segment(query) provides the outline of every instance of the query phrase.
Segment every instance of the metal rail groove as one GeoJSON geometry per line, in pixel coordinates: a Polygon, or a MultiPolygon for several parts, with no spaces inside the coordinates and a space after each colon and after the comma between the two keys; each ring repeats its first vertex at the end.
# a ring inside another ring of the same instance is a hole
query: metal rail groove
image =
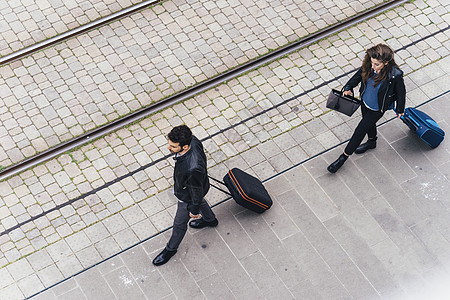
{"type": "Polygon", "coordinates": [[[251,61],[233,69],[185,90],[154,104],[148,106],[126,116],[69,140],[9,167],[5,168],[0,174],[0,181],[4,180],[9,177],[16,175],[30,168],[60,155],[73,149],[117,130],[159,111],[193,97],[198,94],[206,91],[222,83],[230,80],[287,55],[347,28],[364,21],[390,9],[408,2],[408,0],[394,0],[352,17],[346,20],[288,45],[277,50],[271,52],[255,60],[251,61]]]}
{"type": "Polygon", "coordinates": [[[8,55],[4,56],[0,58],[0,65],[5,64],[24,57],[42,49],[52,46],[73,37],[102,26],[108,23],[115,21],[124,17],[135,13],[140,10],[163,1],[164,0],[147,0],[135,5],[129,7],[105,17],[99,19],[66,32],[53,37],[22,49],[8,55]]]}

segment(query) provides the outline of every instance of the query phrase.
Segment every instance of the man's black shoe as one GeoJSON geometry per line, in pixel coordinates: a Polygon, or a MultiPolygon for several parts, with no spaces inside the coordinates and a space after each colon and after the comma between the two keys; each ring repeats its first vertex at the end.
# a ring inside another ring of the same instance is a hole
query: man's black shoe
{"type": "Polygon", "coordinates": [[[355,151],[356,154],[361,154],[367,151],[367,150],[376,148],[376,139],[368,139],[366,143],[364,143],[357,147],[357,149],[355,151]]]}
{"type": "Polygon", "coordinates": [[[177,250],[171,251],[170,251],[165,248],[164,249],[153,261],[153,263],[155,266],[159,266],[164,264],[168,262],[172,256],[176,254],[177,250]]]}
{"type": "Polygon", "coordinates": [[[348,156],[344,154],[341,154],[337,160],[330,165],[328,166],[327,170],[331,173],[335,173],[345,162],[348,158],[348,156]]]}
{"type": "Polygon", "coordinates": [[[210,222],[205,221],[203,218],[199,218],[201,219],[196,219],[191,221],[189,224],[190,227],[198,229],[206,227],[215,227],[218,225],[218,221],[217,218],[210,222]]]}

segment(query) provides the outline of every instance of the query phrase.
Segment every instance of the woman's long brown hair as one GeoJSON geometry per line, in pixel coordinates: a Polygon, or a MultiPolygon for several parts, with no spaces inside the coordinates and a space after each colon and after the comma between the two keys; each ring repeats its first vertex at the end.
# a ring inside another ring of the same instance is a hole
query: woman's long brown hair
{"type": "Polygon", "coordinates": [[[374,78],[374,86],[376,86],[382,81],[387,80],[390,72],[394,66],[398,67],[394,59],[394,51],[388,46],[384,44],[379,44],[368,49],[362,63],[362,76],[363,82],[367,82],[368,79],[372,76],[374,72],[372,68],[371,58],[379,60],[383,63],[388,63],[381,70],[374,78]]]}

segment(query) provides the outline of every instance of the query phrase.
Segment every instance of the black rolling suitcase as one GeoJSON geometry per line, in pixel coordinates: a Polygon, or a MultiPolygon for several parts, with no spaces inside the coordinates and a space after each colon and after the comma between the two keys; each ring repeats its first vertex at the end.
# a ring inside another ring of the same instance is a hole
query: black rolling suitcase
{"type": "Polygon", "coordinates": [[[417,109],[413,108],[406,108],[404,114],[401,118],[406,125],[420,137],[423,141],[427,143],[430,147],[435,148],[441,143],[444,138],[445,134],[443,130],[439,126],[432,118],[423,112],[417,109]]]}
{"type": "Polygon", "coordinates": [[[260,180],[237,168],[233,168],[224,176],[223,181],[230,192],[233,198],[239,205],[258,213],[262,213],[270,208],[273,202],[267,191],[260,180]]]}

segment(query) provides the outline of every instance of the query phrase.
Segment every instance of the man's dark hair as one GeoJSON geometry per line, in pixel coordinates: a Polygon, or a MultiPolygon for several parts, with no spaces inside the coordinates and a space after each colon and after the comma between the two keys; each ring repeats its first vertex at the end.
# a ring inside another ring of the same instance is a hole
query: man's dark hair
{"type": "Polygon", "coordinates": [[[188,126],[184,125],[180,125],[175,127],[169,132],[168,137],[171,141],[175,143],[179,143],[179,146],[182,147],[185,145],[189,145],[191,143],[192,137],[192,132],[188,126]]]}

